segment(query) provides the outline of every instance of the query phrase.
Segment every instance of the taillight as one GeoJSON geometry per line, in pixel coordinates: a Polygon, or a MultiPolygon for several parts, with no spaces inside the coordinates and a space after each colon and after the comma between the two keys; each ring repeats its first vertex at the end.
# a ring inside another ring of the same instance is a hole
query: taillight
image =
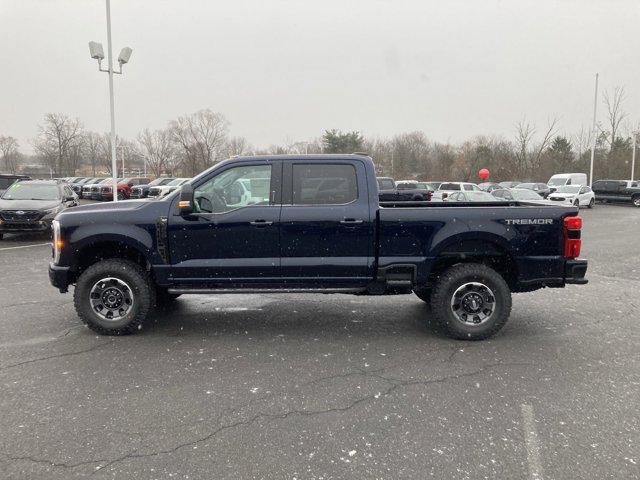
{"type": "Polygon", "coordinates": [[[571,217],[565,217],[563,229],[564,237],[564,257],[572,259],[579,257],[581,248],[581,238],[582,218],[578,216],[573,216],[571,217]]]}

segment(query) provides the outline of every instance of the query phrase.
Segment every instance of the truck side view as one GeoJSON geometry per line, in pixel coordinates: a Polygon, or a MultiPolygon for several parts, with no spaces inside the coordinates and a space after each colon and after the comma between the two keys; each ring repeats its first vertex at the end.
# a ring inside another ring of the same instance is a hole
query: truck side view
{"type": "Polygon", "coordinates": [[[511,293],[586,283],[587,260],[579,259],[581,219],[575,207],[530,205],[516,202],[484,203],[379,202],[374,165],[369,156],[352,155],[266,156],[236,157],[217,164],[165,198],[156,201],[140,200],[82,206],[60,213],[54,222],[53,260],[49,268],[50,282],[63,293],[74,284],[74,303],[79,317],[99,334],[118,335],[137,332],[156,306],[175,300],[179,295],[260,292],[307,292],[369,295],[414,294],[431,305],[432,315],[451,337],[479,341],[500,331],[511,312],[511,293]]]}

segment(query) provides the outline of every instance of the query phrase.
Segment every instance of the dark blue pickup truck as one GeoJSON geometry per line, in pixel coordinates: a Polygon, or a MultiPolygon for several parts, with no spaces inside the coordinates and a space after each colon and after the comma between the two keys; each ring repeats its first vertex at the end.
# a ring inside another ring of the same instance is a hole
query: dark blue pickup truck
{"type": "Polygon", "coordinates": [[[221,162],[193,179],[173,194],[157,201],[139,200],[80,206],[59,214],[54,222],[53,260],[49,268],[50,282],[63,293],[74,283],[74,303],[81,320],[100,334],[120,335],[138,331],[155,308],[184,294],[210,294],[260,292],[298,292],[343,293],[365,295],[414,294],[431,305],[432,314],[450,336],[472,340],[488,338],[506,323],[511,311],[511,293],[586,283],[587,261],[579,259],[581,219],[575,207],[500,202],[481,204],[415,202],[379,203],[374,165],[370,157],[355,155],[271,156],[238,157],[221,162]]]}

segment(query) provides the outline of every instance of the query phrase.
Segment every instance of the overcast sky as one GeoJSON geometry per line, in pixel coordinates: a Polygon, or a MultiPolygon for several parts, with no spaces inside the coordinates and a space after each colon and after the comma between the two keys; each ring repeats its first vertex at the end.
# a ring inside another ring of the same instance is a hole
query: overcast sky
{"type": "MultiPolygon", "coordinates": [[[[590,0],[472,1],[224,0],[112,0],[114,55],[125,45],[134,48],[123,77],[115,77],[117,133],[132,138],[143,128],[160,128],[176,116],[207,107],[224,114],[231,122],[231,134],[245,136],[255,147],[319,137],[326,128],[358,130],[367,135],[384,136],[405,131],[422,130],[433,140],[456,142],[477,134],[513,136],[515,123],[524,117],[542,127],[549,117],[559,116],[562,129],[569,134],[591,122],[594,74],[600,72],[602,89],[624,84],[628,98],[625,107],[634,123],[640,121],[640,1],[590,0]]],[[[80,118],[88,130],[108,131],[107,74],[99,73],[95,61],[89,58],[87,42],[92,39],[106,44],[105,0],[0,0],[0,134],[17,136],[25,152],[45,112],[63,112],[80,118]]]]}

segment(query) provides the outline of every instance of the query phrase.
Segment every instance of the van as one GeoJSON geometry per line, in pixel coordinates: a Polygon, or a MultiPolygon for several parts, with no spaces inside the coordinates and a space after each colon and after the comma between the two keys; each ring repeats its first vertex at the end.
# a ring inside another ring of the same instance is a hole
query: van
{"type": "Polygon", "coordinates": [[[559,174],[552,175],[547,184],[550,188],[551,192],[554,192],[559,186],[573,185],[588,186],[587,175],[583,173],[565,173],[559,174]]]}

